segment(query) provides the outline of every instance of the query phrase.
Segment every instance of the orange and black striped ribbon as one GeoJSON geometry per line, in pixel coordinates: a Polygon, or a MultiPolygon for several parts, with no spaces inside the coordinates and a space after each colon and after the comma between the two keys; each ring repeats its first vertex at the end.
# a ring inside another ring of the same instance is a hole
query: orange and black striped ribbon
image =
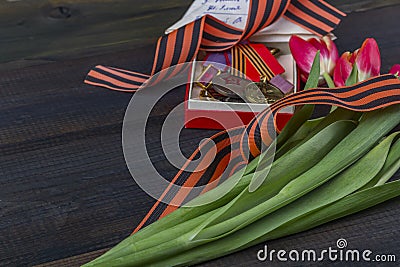
{"type": "Polygon", "coordinates": [[[246,78],[246,57],[244,53],[242,53],[237,44],[231,48],[231,56],[232,54],[231,61],[231,73],[232,75],[240,77],[244,79],[246,78]]]}
{"type": "Polygon", "coordinates": [[[152,76],[162,70],[181,63],[193,61],[199,50],[212,51],[222,51],[228,49],[251,36],[265,27],[273,23],[282,16],[320,36],[324,35],[332,31],[339,23],[345,14],[322,0],[250,0],[248,15],[245,28],[242,30],[229,25],[209,15],[204,16],[158,39],[152,70],[150,74],[146,74],[109,67],[97,66],[89,72],[85,80],[88,84],[105,87],[114,90],[128,92],[134,92],[143,85],[148,86],[156,83],[162,79],[168,79],[174,76],[179,72],[182,65],[170,69],[155,79],[151,79],[152,76]]]}
{"type": "Polygon", "coordinates": [[[372,78],[352,86],[335,88],[317,88],[298,92],[288,96],[272,104],[270,108],[258,114],[248,125],[223,131],[213,136],[207,141],[201,144],[202,151],[216,151],[216,156],[207,168],[203,169],[204,162],[196,162],[197,166],[190,166],[194,164],[192,160],[200,156],[200,147],[195,151],[184,166],[177,174],[171,182],[171,184],[182,186],[179,191],[175,191],[168,187],[135,230],[136,231],[173,211],[200,193],[192,189],[201,185],[207,185],[203,192],[214,187],[244,166],[255,157],[259,155],[263,145],[269,146],[276,132],[275,117],[279,111],[285,107],[312,104],[335,105],[346,109],[363,112],[371,111],[392,105],[400,104],[400,79],[390,74],[372,78]],[[201,170],[189,173],[185,171],[189,165],[193,171],[194,167],[202,166],[201,170]],[[171,199],[177,205],[169,206],[163,202],[171,203],[171,199]]]}
{"type": "Polygon", "coordinates": [[[310,31],[317,35],[324,35],[334,29],[345,15],[344,13],[337,9],[332,6],[325,1],[315,0],[292,0],[290,5],[284,16],[291,21],[297,24],[310,31]]]}
{"type": "Polygon", "coordinates": [[[240,52],[241,53],[245,55],[245,56],[254,67],[259,73],[261,78],[262,77],[266,79],[266,81],[267,81],[271,80],[276,74],[274,73],[268,65],[268,62],[264,61],[260,56],[256,50],[250,45],[242,44],[240,44],[236,46],[240,52]]]}

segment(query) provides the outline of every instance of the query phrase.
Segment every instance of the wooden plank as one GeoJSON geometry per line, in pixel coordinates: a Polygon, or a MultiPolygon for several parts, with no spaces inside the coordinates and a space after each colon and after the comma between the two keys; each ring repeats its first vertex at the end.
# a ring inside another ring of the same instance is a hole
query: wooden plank
{"type": "MultiPolygon", "coordinates": [[[[24,0],[20,1],[0,1],[0,50],[7,53],[0,53],[0,63],[9,63],[1,65],[0,69],[8,69],[37,64],[42,64],[46,62],[91,55],[100,55],[106,51],[122,51],[126,49],[148,45],[154,43],[167,27],[179,19],[184,13],[192,1],[186,0],[171,0],[167,1],[145,0],[138,0],[133,2],[128,0],[49,0],[24,0]]],[[[369,0],[346,1],[342,0],[330,0],[331,3],[347,12],[366,10],[373,8],[399,4],[398,0],[373,1],[369,0]]]]}
{"type": "Polygon", "coordinates": [[[111,49],[122,50],[150,44],[154,42],[158,36],[162,35],[166,26],[175,22],[185,11],[190,2],[185,0],[156,1],[140,0],[136,1],[118,0],[82,0],[78,1],[72,0],[61,1],[55,0],[25,0],[21,1],[0,1],[0,50],[8,53],[0,53],[0,63],[21,60],[33,63],[37,61],[52,61],[62,58],[77,57],[87,55],[100,54],[111,49]]]}
{"type": "MultiPolygon", "coordinates": [[[[134,224],[138,223],[154,201],[135,184],[126,167],[121,146],[121,134],[122,120],[131,95],[92,87],[83,84],[83,78],[89,68],[100,61],[96,55],[88,58],[52,63],[15,70],[0,72],[0,229],[0,266],[30,266],[112,246],[131,233],[134,224]]],[[[155,128],[160,125],[168,112],[172,108],[184,98],[184,90],[177,90],[160,104],[151,115],[150,128],[147,144],[155,164],[167,177],[173,175],[164,158],[159,156],[162,152],[155,128]]],[[[152,52],[152,47],[137,49],[104,55],[101,59],[102,63],[145,71],[152,64],[148,54],[152,52]]],[[[184,153],[190,153],[198,142],[205,137],[211,135],[216,131],[192,130],[187,129],[182,137],[182,149],[184,153]]]]}
{"type": "Polygon", "coordinates": [[[391,6],[400,4],[398,0],[383,0],[379,1],[373,0],[358,0],[354,1],[338,0],[327,0],[327,2],[328,2],[336,7],[340,8],[343,11],[347,13],[367,11],[373,9],[391,6]]]}
{"type": "Polygon", "coordinates": [[[80,266],[86,263],[90,260],[94,259],[99,256],[103,254],[110,249],[107,249],[109,248],[105,249],[102,249],[95,251],[67,258],[47,263],[36,265],[34,266],[37,267],[54,267],[65,266],[67,267],[80,266]]]}

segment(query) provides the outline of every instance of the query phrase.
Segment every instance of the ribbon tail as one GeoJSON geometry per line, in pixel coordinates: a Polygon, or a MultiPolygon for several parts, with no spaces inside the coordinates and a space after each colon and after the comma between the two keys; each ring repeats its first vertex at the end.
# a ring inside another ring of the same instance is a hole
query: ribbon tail
{"type": "Polygon", "coordinates": [[[134,92],[147,82],[150,76],[145,74],[130,71],[117,68],[98,65],[91,70],[87,75],[84,82],[91,85],[99,86],[107,88],[112,90],[126,92],[134,92]]]}
{"type": "Polygon", "coordinates": [[[246,164],[240,151],[240,143],[244,130],[244,126],[242,126],[217,133],[209,139],[201,144],[199,148],[194,151],[181,170],[180,169],[163,193],[136,228],[133,233],[167,215],[197,196],[213,188],[227,179],[236,171],[246,164]],[[206,152],[199,162],[195,158],[202,154],[201,150],[206,152]],[[182,186],[178,190],[174,189],[172,185],[182,186]],[[191,173],[187,169],[195,169],[191,173]],[[214,157],[210,162],[210,159],[213,155],[214,157]]]}

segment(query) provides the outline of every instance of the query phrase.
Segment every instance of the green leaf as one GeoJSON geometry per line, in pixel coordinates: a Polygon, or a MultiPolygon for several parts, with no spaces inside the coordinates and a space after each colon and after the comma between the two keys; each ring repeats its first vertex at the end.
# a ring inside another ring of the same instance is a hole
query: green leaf
{"type": "Polygon", "coordinates": [[[257,217],[273,211],[277,206],[269,202],[275,202],[278,193],[290,183],[294,179],[306,173],[311,169],[341,141],[347,134],[353,130],[356,125],[350,121],[340,121],[334,123],[322,131],[303,145],[280,158],[273,164],[272,168],[267,177],[261,172],[254,174],[259,176],[253,177],[254,182],[257,186],[259,178],[264,183],[253,192],[245,189],[241,196],[231,201],[236,203],[219,216],[217,220],[212,221],[208,221],[210,229],[202,233],[196,238],[201,239],[218,235],[215,233],[222,233],[230,231],[239,226],[248,222],[257,217]]]}
{"type": "MultiPolygon", "coordinates": [[[[282,227],[282,232],[286,228],[290,228],[292,223],[297,223],[298,218],[302,218],[310,213],[338,200],[352,193],[361,188],[369,182],[382,170],[394,139],[400,134],[398,132],[391,135],[375,147],[359,160],[348,168],[326,183],[300,198],[296,201],[261,220],[265,224],[264,230],[268,229],[273,230],[278,227],[282,227]]],[[[271,238],[267,236],[259,237],[264,241],[271,238]]]]}
{"type": "Polygon", "coordinates": [[[360,211],[376,205],[393,198],[400,196],[400,180],[395,181],[356,192],[345,197],[330,205],[298,219],[296,222],[292,222],[290,226],[285,225],[270,233],[269,239],[275,239],[284,236],[304,231],[337,219],[360,211]]]}
{"type": "Polygon", "coordinates": [[[333,122],[343,120],[352,120],[357,121],[361,118],[362,113],[349,110],[342,108],[337,108],[326,116],[318,119],[310,120],[306,121],[285,143],[278,149],[276,154],[276,158],[278,158],[285,153],[290,149],[292,149],[296,146],[300,145],[308,140],[317,133],[326,127],[332,124],[333,122]]]}
{"type": "Polygon", "coordinates": [[[275,157],[276,140],[274,140],[265,151],[262,152],[258,157],[254,159],[249,163],[245,169],[244,175],[250,174],[253,173],[261,168],[267,167],[271,167],[270,166],[275,157]]]}
{"type": "MultiPolygon", "coordinates": [[[[400,116],[398,116],[400,109],[400,105],[395,105],[387,108],[366,113],[361,120],[357,128],[350,133],[323,158],[318,163],[295,179],[291,181],[281,189],[277,195],[255,206],[251,204],[266,198],[263,198],[266,187],[262,186],[248,196],[239,201],[235,200],[235,209],[232,209],[234,216],[228,219],[225,215],[219,219],[221,223],[212,225],[213,229],[208,231],[209,233],[200,235],[200,238],[208,238],[216,233],[224,233],[236,231],[252,223],[270,213],[290,203],[326,182],[332,178],[362,156],[369,150],[384,136],[393,128],[400,123],[400,116]],[[239,214],[234,211],[241,205],[253,207],[239,214]]],[[[214,224],[214,222],[209,223],[214,224]]]]}
{"type": "Polygon", "coordinates": [[[319,80],[320,76],[320,51],[318,51],[314,59],[306,84],[304,88],[304,90],[307,90],[311,88],[316,88],[318,85],[319,80]]]}
{"type": "MultiPolygon", "coordinates": [[[[255,172],[249,187],[249,191],[250,193],[258,189],[264,182],[262,196],[256,196],[252,195],[251,198],[257,198],[251,202],[251,205],[255,205],[260,203],[265,199],[278,193],[281,188],[291,180],[305,172],[316,164],[337,144],[348,134],[356,128],[357,124],[353,121],[338,121],[333,123],[318,133],[311,137],[309,141],[304,143],[289,151],[284,155],[276,160],[272,165],[271,171],[268,174],[261,170],[262,171],[255,172]],[[296,169],[292,167],[296,165],[296,169]]],[[[242,200],[245,205],[243,208],[236,204],[235,213],[240,213],[248,208],[248,204],[246,204],[246,200],[242,200]]]]}
{"type": "MultiPolygon", "coordinates": [[[[236,186],[225,196],[207,205],[192,207],[193,208],[182,207],[162,219],[155,222],[134,235],[127,238],[116,247],[93,262],[99,264],[103,262],[106,263],[110,260],[137,252],[139,250],[147,249],[152,243],[143,244],[142,240],[151,239],[159,244],[170,240],[169,230],[175,236],[180,236],[192,230],[212,216],[218,208],[226,204],[228,199],[232,199],[232,196],[236,197],[241,191],[245,190],[254,174],[249,174],[242,178],[236,186]],[[207,212],[206,216],[197,218],[195,217],[203,214],[207,212]],[[174,231],[178,229],[179,235],[174,231]],[[188,219],[191,223],[185,223],[188,219]],[[156,239],[151,237],[158,235],[156,239]],[[168,232],[161,233],[166,230],[168,232]]],[[[322,131],[303,145],[285,155],[280,160],[273,162],[272,171],[269,182],[269,189],[274,190],[271,194],[275,194],[289,181],[313,166],[351,131],[355,128],[356,124],[349,121],[342,121],[333,124],[322,131]],[[297,168],[290,168],[297,164],[301,165],[297,168]]],[[[208,197],[214,198],[216,194],[226,190],[226,187],[231,187],[237,177],[235,175],[218,186],[193,200],[188,204],[198,205],[203,202],[207,202],[208,197]]],[[[255,174],[266,177],[264,173],[259,171],[255,174]]],[[[235,207],[236,211],[240,211],[240,207],[235,207]]]]}
{"type": "MultiPolygon", "coordinates": [[[[253,175],[249,174],[244,177],[238,174],[233,181],[229,179],[221,185],[233,186],[232,193],[229,197],[219,199],[209,205],[186,208],[181,208],[125,240],[118,245],[118,249],[101,260],[93,262],[85,266],[140,266],[151,264],[165,266],[164,261],[192,253],[198,249],[203,249],[191,262],[204,260],[204,253],[209,252],[213,244],[243,231],[248,227],[280,210],[288,207],[327,185],[333,183],[337,175],[363,156],[385,135],[393,128],[400,123],[399,111],[400,105],[395,105],[390,107],[367,113],[363,115],[357,128],[345,137],[339,144],[335,143],[329,153],[322,157],[317,157],[311,168],[296,164],[286,167],[285,172],[300,173],[282,183],[281,187],[271,188],[267,183],[273,178],[269,176],[261,186],[254,192],[249,192],[247,186],[253,175]],[[158,236],[162,237],[159,244],[157,240],[158,236]]],[[[322,221],[326,218],[317,217],[313,220],[301,222],[314,214],[314,211],[295,224],[296,228],[289,228],[291,232],[311,227],[317,222],[322,221]]],[[[365,197],[361,206],[353,206],[354,210],[346,210],[351,213],[378,201],[368,203],[370,196],[361,193],[383,186],[377,186],[354,193],[349,196],[365,197]]],[[[318,210],[324,210],[335,204],[340,203],[333,210],[334,217],[325,216],[332,219],[343,216],[342,200],[349,197],[344,198],[318,210]]],[[[389,166],[386,173],[391,172],[397,162],[395,157],[389,161],[391,153],[398,154],[396,142],[392,147],[385,163],[389,166]]],[[[232,241],[228,243],[222,243],[218,256],[230,253],[225,248],[232,247],[232,241]]],[[[203,203],[214,197],[206,193],[193,201],[203,203]]],[[[280,157],[289,159],[297,149],[310,142],[313,138],[280,157]]],[[[209,194],[220,193],[221,187],[219,186],[208,192],[209,194]]],[[[391,192],[383,190],[380,195],[383,200],[391,192]]],[[[310,155],[301,155],[300,162],[308,156],[312,157],[314,153],[310,155]]],[[[386,174],[377,179],[377,183],[381,182],[386,174]]],[[[372,172],[374,181],[379,173],[372,172]]],[[[319,151],[317,143],[313,153],[319,151]]],[[[330,197],[327,193],[319,197],[330,197]]],[[[359,171],[367,171],[359,167],[359,171]]],[[[275,237],[269,233],[269,238],[275,237]]],[[[397,186],[397,195],[400,191],[397,186]]],[[[279,176],[274,180],[278,182],[279,176]]]]}
{"type": "Polygon", "coordinates": [[[327,73],[325,72],[324,71],[323,76],[329,88],[334,88],[336,87],[333,81],[331,76],[327,73]]]}
{"type": "MultiPolygon", "coordinates": [[[[271,239],[271,236],[275,238],[278,234],[282,236],[287,235],[287,229],[296,228],[298,221],[304,219],[312,223],[312,220],[307,220],[307,216],[311,215],[315,212],[351,194],[374,178],[374,176],[383,166],[391,144],[397,133],[387,138],[357,162],[343,172],[338,175],[332,180],[287,206],[280,209],[273,213],[234,233],[218,240],[191,250],[162,262],[167,266],[179,264],[193,264],[201,258],[203,261],[218,257],[231,252],[271,239]],[[372,160],[377,164],[370,164],[372,160]]],[[[308,226],[300,224],[304,227],[308,226]]]]}
{"type": "MultiPolygon", "coordinates": [[[[300,109],[294,113],[293,117],[291,118],[277,138],[277,148],[279,148],[299,129],[302,124],[310,118],[313,113],[314,109],[314,105],[305,105],[300,109]]],[[[315,56],[309,76],[306,84],[303,90],[308,90],[308,89],[317,87],[320,75],[320,51],[318,51],[315,56]]]]}
{"type": "Polygon", "coordinates": [[[350,75],[346,81],[346,83],[345,81],[346,86],[350,86],[356,84],[358,81],[358,69],[356,64],[354,64],[352,70],[351,74],[350,75]]]}
{"type": "Polygon", "coordinates": [[[275,155],[275,159],[277,159],[298,145],[303,140],[306,138],[311,137],[311,133],[316,126],[323,120],[323,118],[320,118],[316,119],[308,120],[304,123],[300,127],[283,145],[277,150],[275,155]]]}
{"type": "Polygon", "coordinates": [[[290,119],[277,137],[277,149],[278,149],[295,133],[296,133],[299,128],[310,118],[313,113],[314,109],[314,105],[306,105],[294,113],[291,119],[290,119]]]}
{"type": "Polygon", "coordinates": [[[396,172],[400,167],[400,138],[390,149],[389,155],[388,156],[382,169],[375,177],[373,177],[375,178],[362,188],[359,190],[363,190],[377,185],[381,185],[388,181],[396,172]]]}

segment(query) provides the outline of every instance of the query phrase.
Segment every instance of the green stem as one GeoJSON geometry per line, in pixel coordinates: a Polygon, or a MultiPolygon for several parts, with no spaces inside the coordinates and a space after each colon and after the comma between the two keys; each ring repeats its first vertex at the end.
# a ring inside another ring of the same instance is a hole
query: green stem
{"type": "Polygon", "coordinates": [[[331,77],[328,73],[324,72],[323,75],[324,78],[329,87],[330,88],[334,88],[336,87],[331,77]]]}

